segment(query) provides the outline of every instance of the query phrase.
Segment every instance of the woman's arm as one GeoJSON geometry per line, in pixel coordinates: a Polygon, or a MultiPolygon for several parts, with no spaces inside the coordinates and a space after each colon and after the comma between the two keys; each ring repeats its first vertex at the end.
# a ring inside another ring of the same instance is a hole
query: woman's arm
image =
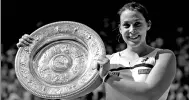
{"type": "Polygon", "coordinates": [[[107,83],[111,85],[114,88],[122,93],[128,97],[132,99],[135,99],[140,97],[140,100],[144,99],[145,100],[156,100],[162,96],[163,94],[168,88],[172,82],[174,78],[176,71],[176,58],[173,52],[169,50],[160,50],[162,51],[158,52],[158,58],[155,65],[149,74],[145,82],[136,82],[124,79],[120,79],[122,78],[116,76],[110,77],[107,81],[107,83]]]}
{"type": "Polygon", "coordinates": [[[95,59],[91,66],[92,67],[96,67],[94,66],[98,67],[98,64],[96,63],[103,64],[101,65],[105,66],[100,69],[97,68],[99,72],[98,74],[99,74],[97,77],[96,81],[88,88],[84,91],[80,93],[79,97],[84,96],[92,92],[97,88],[103,83],[103,79],[102,78],[108,71],[110,66],[109,65],[109,60],[107,60],[111,58],[111,55],[106,55],[106,56],[99,59],[101,61],[95,62],[95,59]]]}

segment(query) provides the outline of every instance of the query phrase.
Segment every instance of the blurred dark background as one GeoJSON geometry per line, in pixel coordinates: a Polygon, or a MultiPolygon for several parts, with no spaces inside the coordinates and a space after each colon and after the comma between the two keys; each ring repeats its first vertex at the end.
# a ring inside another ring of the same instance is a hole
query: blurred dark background
{"type": "MultiPolygon", "coordinates": [[[[8,49],[9,45],[18,42],[18,39],[24,34],[29,34],[38,28],[46,24],[56,21],[62,21],[66,20],[75,21],[83,23],[87,25],[99,33],[104,30],[103,23],[104,25],[104,18],[108,18],[109,22],[116,21],[116,28],[119,22],[119,17],[117,13],[120,8],[129,0],[124,0],[114,1],[116,0],[109,1],[111,0],[103,1],[104,0],[96,1],[97,0],[89,1],[84,1],[78,0],[80,1],[65,0],[67,1],[59,0],[48,1],[42,0],[21,0],[17,1],[13,0],[2,0],[2,42],[4,49],[8,49]]],[[[148,9],[150,15],[152,19],[152,30],[150,37],[154,39],[154,38],[159,37],[163,37],[171,39],[171,42],[167,40],[166,45],[173,42],[172,38],[168,38],[171,36],[177,37],[180,34],[176,33],[178,27],[183,27],[186,22],[187,17],[187,5],[186,1],[182,0],[170,1],[172,0],[134,0],[144,4],[148,9]]],[[[115,34],[108,33],[109,38],[110,37],[118,33],[112,32],[115,34]]],[[[109,29],[107,30],[111,31],[114,29],[109,29]]]]}
{"type": "MultiPolygon", "coordinates": [[[[14,62],[15,56],[17,51],[16,44],[21,36],[25,34],[30,34],[38,28],[49,23],[57,21],[74,21],[82,23],[88,26],[96,31],[100,35],[104,42],[106,47],[107,53],[108,54],[124,49],[127,46],[123,43],[119,43],[116,39],[118,33],[119,16],[117,13],[120,8],[127,2],[132,0],[99,0],[101,1],[93,0],[88,1],[57,0],[48,1],[42,0],[2,0],[2,12],[1,16],[2,20],[1,49],[1,90],[1,100],[42,100],[42,98],[39,98],[27,92],[20,84],[16,78],[14,70],[14,62]]],[[[155,47],[171,49],[175,54],[177,58],[177,74],[171,88],[169,95],[168,100],[189,100],[189,87],[188,83],[189,63],[189,36],[187,32],[188,17],[187,16],[188,10],[186,0],[145,0],[134,0],[141,3],[146,6],[149,12],[152,21],[152,25],[151,29],[148,33],[147,41],[150,45],[155,47]]],[[[78,98],[78,100],[104,100],[103,86],[92,93],[82,98],[78,98]]]]}

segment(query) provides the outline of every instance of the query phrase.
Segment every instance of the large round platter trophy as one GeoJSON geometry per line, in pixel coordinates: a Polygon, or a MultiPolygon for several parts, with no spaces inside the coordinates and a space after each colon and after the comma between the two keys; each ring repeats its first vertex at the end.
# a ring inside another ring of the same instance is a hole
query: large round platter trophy
{"type": "Polygon", "coordinates": [[[16,56],[15,63],[15,69],[17,77],[23,87],[30,92],[35,95],[43,98],[54,99],[72,99],[76,98],[81,95],[88,90],[96,88],[102,83],[98,82],[100,78],[98,72],[94,63],[94,59],[98,59],[98,57],[105,55],[105,48],[101,38],[96,32],[87,26],[83,24],[77,22],[69,21],[59,21],[61,22],[56,22],[48,24],[38,29],[32,33],[30,35],[34,38],[34,42],[29,46],[19,48],[16,56]]]}

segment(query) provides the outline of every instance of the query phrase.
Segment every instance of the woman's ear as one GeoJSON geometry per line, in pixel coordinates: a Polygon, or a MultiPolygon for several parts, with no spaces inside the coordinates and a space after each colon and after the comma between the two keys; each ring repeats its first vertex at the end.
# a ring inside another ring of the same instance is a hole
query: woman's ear
{"type": "Polygon", "coordinates": [[[147,30],[150,30],[152,23],[150,19],[147,24],[147,30]]]}

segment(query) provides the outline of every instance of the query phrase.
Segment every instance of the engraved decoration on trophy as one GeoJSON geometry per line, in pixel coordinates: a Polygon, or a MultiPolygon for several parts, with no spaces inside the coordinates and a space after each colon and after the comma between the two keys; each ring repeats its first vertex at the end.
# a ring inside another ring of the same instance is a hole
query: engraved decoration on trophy
{"type": "Polygon", "coordinates": [[[19,48],[16,56],[15,63],[15,69],[17,77],[21,84],[25,89],[29,91],[33,94],[40,97],[58,99],[58,98],[69,99],[75,98],[80,92],[84,91],[92,85],[96,80],[98,76],[97,70],[93,64],[93,59],[100,57],[105,55],[105,48],[103,43],[99,35],[93,30],[87,26],[83,24],[77,22],[67,21],[59,21],[61,22],[56,22],[48,24],[34,31],[31,35],[34,39],[34,42],[30,46],[24,47],[19,48]]]}

